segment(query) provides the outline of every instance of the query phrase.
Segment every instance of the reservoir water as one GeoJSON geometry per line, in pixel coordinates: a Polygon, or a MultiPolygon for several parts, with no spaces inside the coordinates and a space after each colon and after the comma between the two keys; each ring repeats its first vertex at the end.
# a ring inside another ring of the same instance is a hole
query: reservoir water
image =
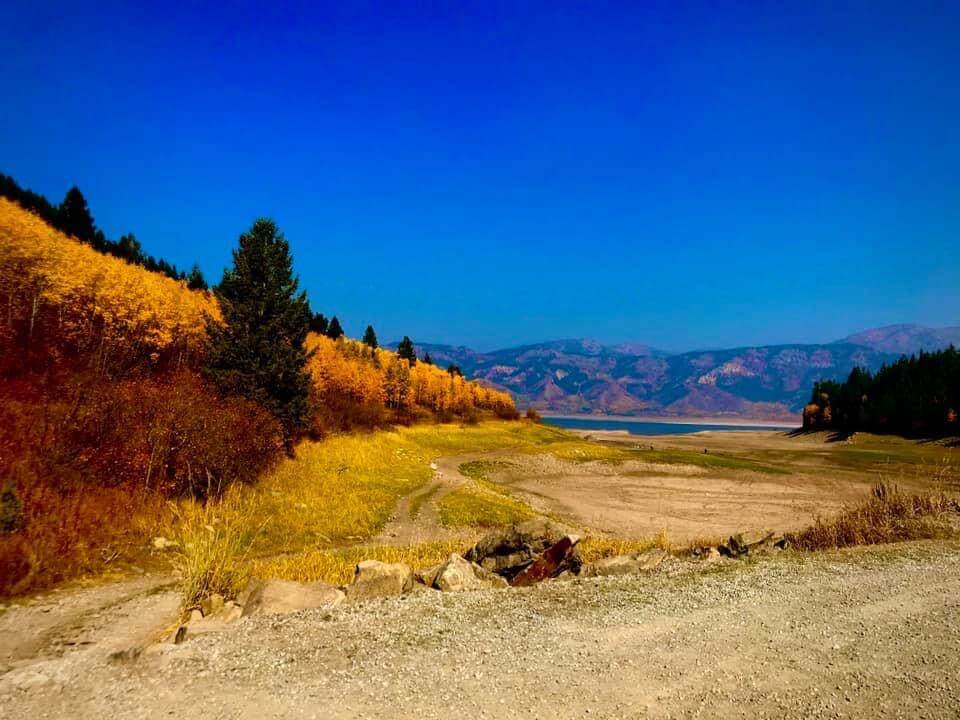
{"type": "Polygon", "coordinates": [[[721,424],[649,421],[641,419],[613,419],[593,417],[546,417],[542,418],[545,423],[568,429],[587,430],[624,430],[633,435],[687,434],[710,430],[729,431],[787,431],[796,429],[798,425],[785,424],[781,426],[737,424],[721,424]]]}

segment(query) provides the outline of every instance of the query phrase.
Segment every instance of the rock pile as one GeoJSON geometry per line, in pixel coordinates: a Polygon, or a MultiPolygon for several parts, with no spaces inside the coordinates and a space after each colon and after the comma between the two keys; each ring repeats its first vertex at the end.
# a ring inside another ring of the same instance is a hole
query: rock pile
{"type": "MultiPolygon", "coordinates": [[[[320,582],[306,584],[281,580],[252,580],[234,603],[216,594],[205,599],[176,634],[175,643],[192,636],[221,629],[243,616],[286,614],[306,609],[331,608],[344,602],[353,603],[398,596],[417,591],[461,592],[482,589],[530,586],[551,579],[585,578],[636,574],[656,570],[670,555],[665,549],[653,548],[642,552],[600,559],[585,563],[579,552],[579,537],[560,524],[543,518],[515,524],[490,533],[462,555],[452,554],[443,562],[435,566],[415,571],[405,564],[366,560],[357,564],[352,582],[342,588],[320,582]]],[[[771,532],[735,534],[719,546],[696,548],[691,553],[695,559],[709,562],[786,548],[788,540],[771,532]]]]}

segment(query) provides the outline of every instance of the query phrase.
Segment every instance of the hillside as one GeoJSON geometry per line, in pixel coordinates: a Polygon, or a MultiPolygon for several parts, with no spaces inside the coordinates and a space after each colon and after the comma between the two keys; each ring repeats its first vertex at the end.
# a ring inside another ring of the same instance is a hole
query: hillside
{"type": "Polygon", "coordinates": [[[760,346],[670,354],[642,345],[605,346],[591,340],[563,340],[481,353],[461,346],[423,344],[417,347],[420,353],[428,352],[439,365],[458,364],[468,377],[483,380],[512,393],[520,405],[532,405],[542,410],[560,413],[685,416],[727,416],[740,418],[797,420],[814,382],[823,379],[844,379],[857,365],[874,371],[898,359],[901,353],[943,347],[956,340],[958,328],[934,329],[904,325],[867,331],[833,343],[760,346]]]}

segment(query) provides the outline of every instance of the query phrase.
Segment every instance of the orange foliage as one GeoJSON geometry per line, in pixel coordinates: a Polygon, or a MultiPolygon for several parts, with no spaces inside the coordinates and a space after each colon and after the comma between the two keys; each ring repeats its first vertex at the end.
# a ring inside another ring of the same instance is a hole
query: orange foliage
{"type": "Polygon", "coordinates": [[[321,413],[332,408],[338,410],[323,417],[327,424],[337,419],[333,416],[346,414],[345,405],[350,405],[363,423],[363,418],[385,418],[388,410],[401,417],[415,415],[418,410],[431,412],[442,418],[449,416],[469,417],[480,412],[492,412],[500,416],[513,417],[516,413],[512,398],[506,393],[464,379],[432,365],[418,363],[412,367],[393,352],[379,348],[374,350],[357,341],[343,338],[336,341],[312,333],[307,340],[308,348],[314,352],[308,368],[315,382],[316,397],[321,413]]]}
{"type": "Polygon", "coordinates": [[[88,356],[99,370],[145,358],[156,362],[162,359],[182,361],[196,355],[206,338],[205,316],[219,317],[219,307],[210,293],[187,290],[184,283],[103,254],[45,224],[41,219],[8,200],[0,197],[0,316],[5,332],[29,344],[41,343],[88,356]]]}

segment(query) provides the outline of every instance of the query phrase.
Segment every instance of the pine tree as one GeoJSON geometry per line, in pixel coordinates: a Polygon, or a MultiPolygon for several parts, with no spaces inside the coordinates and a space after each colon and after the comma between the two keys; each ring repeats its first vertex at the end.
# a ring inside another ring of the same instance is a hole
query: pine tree
{"type": "Polygon", "coordinates": [[[372,349],[376,349],[378,346],[378,339],[372,325],[368,325],[362,339],[363,343],[372,349]]]}
{"type": "Polygon", "coordinates": [[[187,287],[192,290],[208,290],[209,288],[204,276],[198,265],[194,264],[191,269],[190,273],[186,277],[187,287]]]}
{"type": "Polygon", "coordinates": [[[435,363],[429,353],[427,351],[422,359],[422,362],[427,365],[432,365],[435,363]]]}
{"type": "Polygon", "coordinates": [[[412,366],[416,364],[416,355],[414,346],[411,340],[408,336],[404,336],[400,343],[398,344],[396,353],[399,358],[408,360],[409,364],[412,366]]]}
{"type": "Polygon", "coordinates": [[[322,335],[326,335],[329,326],[329,322],[323,313],[316,313],[311,317],[310,327],[310,331],[322,335]]]}
{"type": "Polygon", "coordinates": [[[239,240],[239,248],[233,251],[233,268],[225,271],[221,282],[214,291],[221,307],[223,323],[209,322],[210,343],[206,373],[224,393],[241,395],[259,402],[281,421],[288,446],[307,423],[310,415],[309,393],[311,381],[305,367],[310,355],[303,345],[312,319],[305,292],[298,291],[298,280],[293,274],[289,245],[272,220],[259,218],[239,240]]]}
{"type": "Polygon", "coordinates": [[[88,243],[93,244],[97,236],[95,224],[85,198],[77,186],[73,186],[67,193],[58,210],[58,226],[64,232],[88,243]]]}
{"type": "Polygon", "coordinates": [[[330,321],[326,334],[330,339],[337,340],[343,336],[344,332],[337,317],[333,316],[330,321]]]}
{"type": "Polygon", "coordinates": [[[450,364],[447,368],[447,372],[452,376],[458,376],[462,377],[463,375],[462,371],[459,365],[454,364],[450,364]]]}

